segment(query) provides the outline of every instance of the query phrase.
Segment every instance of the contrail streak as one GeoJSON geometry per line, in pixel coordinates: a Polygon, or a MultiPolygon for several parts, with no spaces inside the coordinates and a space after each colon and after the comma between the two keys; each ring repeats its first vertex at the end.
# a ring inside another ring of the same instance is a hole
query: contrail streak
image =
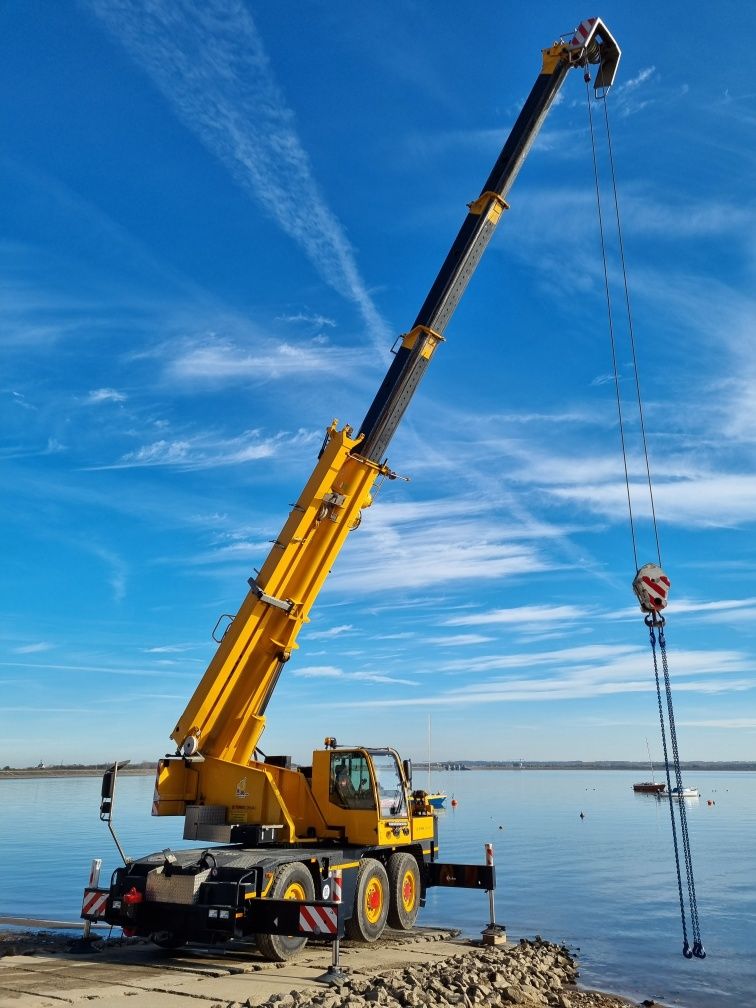
{"type": "Polygon", "coordinates": [[[184,125],[227,167],[237,182],[254,195],[269,216],[300,246],[325,282],[358,308],[373,341],[385,352],[390,334],[360,275],[352,248],[338,219],[329,208],[314,177],[310,160],[297,135],[294,115],[277,83],[252,16],[240,0],[169,0],[88,0],[88,5],[158,87],[184,125]]]}

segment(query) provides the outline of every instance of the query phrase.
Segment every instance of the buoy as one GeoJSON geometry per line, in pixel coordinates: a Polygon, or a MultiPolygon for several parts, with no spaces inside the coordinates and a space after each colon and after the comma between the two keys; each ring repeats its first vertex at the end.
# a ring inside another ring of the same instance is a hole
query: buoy
{"type": "Polygon", "coordinates": [[[454,798],[452,798],[451,801],[451,805],[452,807],[456,807],[458,804],[457,800],[454,798]]]}
{"type": "Polygon", "coordinates": [[[583,812],[581,810],[580,816],[581,820],[585,818],[585,816],[583,812]]]}

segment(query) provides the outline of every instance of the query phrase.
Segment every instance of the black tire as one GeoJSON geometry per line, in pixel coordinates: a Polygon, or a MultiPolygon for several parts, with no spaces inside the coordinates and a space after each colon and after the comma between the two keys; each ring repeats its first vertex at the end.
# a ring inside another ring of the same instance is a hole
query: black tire
{"type": "Polygon", "coordinates": [[[419,868],[416,858],[408,853],[394,853],[388,862],[389,898],[388,923],[390,927],[401,930],[410,930],[414,925],[418,914],[421,889],[419,868]]]}
{"type": "Polygon", "coordinates": [[[363,860],[358,870],[351,917],[345,923],[346,936],[354,940],[369,943],[376,941],[385,930],[389,907],[389,880],[385,869],[379,861],[367,858],[363,860]]]}
{"type": "Polygon", "coordinates": [[[180,933],[163,930],[151,934],[150,939],[155,945],[162,949],[171,950],[175,950],[187,944],[187,938],[180,933]]]}
{"type": "MultiPolygon", "coordinates": [[[[309,901],[315,899],[315,888],[312,876],[307,868],[302,863],[292,862],[280,866],[275,874],[267,896],[274,899],[294,899],[304,901],[309,901]]],[[[295,957],[306,944],[307,938],[281,935],[257,934],[257,944],[260,952],[265,960],[283,962],[295,957]]]]}

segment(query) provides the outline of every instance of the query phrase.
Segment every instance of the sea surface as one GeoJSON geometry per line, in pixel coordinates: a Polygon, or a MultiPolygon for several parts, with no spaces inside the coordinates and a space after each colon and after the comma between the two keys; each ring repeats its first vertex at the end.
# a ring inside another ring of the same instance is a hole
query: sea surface
{"type": "MultiPolygon", "coordinates": [[[[686,1008],[756,1008],[756,774],[748,772],[705,772],[686,775],[685,785],[698,787],[702,797],[686,801],[705,960],[684,960],[668,802],[631,791],[639,771],[521,771],[434,772],[433,787],[446,790],[450,798],[439,822],[442,860],[483,862],[485,841],[494,842],[497,869],[496,919],[507,927],[510,939],[534,935],[578,949],[582,986],[686,1008]]],[[[96,778],[0,779],[0,914],[77,921],[92,857],[102,857],[104,881],[120,862],[109,833],[98,817],[100,779],[96,778]]],[[[126,853],[134,857],[167,847],[190,846],[181,840],[181,819],[151,817],[152,777],[121,777],[116,800],[115,824],[126,853]]],[[[418,923],[459,927],[466,936],[477,936],[489,919],[488,895],[474,891],[432,889],[418,923]]],[[[414,786],[425,785],[419,772],[414,786]]]]}

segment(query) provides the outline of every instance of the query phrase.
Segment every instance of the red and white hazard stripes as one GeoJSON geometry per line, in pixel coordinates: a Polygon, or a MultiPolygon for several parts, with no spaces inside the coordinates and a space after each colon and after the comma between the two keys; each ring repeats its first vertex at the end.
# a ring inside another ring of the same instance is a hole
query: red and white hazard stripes
{"type": "Polygon", "coordinates": [[[668,596],[671,585],[670,580],[658,564],[649,563],[644,565],[639,569],[633,582],[633,589],[639,601],[641,609],[648,613],[658,613],[668,605],[668,596]]]}
{"type": "Polygon", "coordinates": [[[492,843],[485,843],[484,846],[486,862],[486,866],[492,866],[494,863],[494,849],[492,843]]]}
{"type": "Polygon", "coordinates": [[[597,20],[597,18],[590,18],[583,21],[577,28],[575,34],[569,45],[574,48],[582,48],[587,44],[589,40],[597,20]]]}
{"type": "Polygon", "coordinates": [[[109,890],[93,889],[86,888],[84,894],[81,916],[99,919],[104,917],[107,905],[109,890]]]}
{"type": "Polygon", "coordinates": [[[336,904],[342,904],[342,886],[343,878],[341,869],[334,869],[331,874],[331,882],[332,886],[331,897],[332,901],[336,904]]]}
{"type": "Polygon", "coordinates": [[[338,907],[318,906],[303,904],[300,906],[299,921],[299,932],[318,935],[323,934],[337,935],[338,930],[338,907]]]}

